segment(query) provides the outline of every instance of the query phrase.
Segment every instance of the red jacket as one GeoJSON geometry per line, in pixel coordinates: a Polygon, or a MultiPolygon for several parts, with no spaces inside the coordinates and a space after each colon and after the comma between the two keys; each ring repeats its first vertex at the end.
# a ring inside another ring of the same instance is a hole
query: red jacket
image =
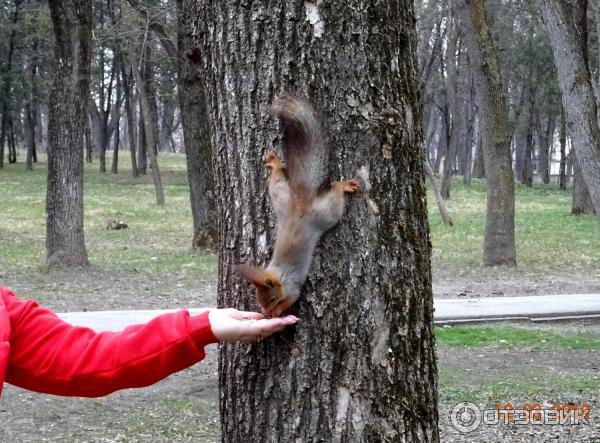
{"type": "Polygon", "coordinates": [[[38,306],[35,302],[19,300],[10,290],[0,288],[0,395],[4,381],[29,390],[56,395],[94,397],[106,395],[120,389],[148,386],[203,359],[205,345],[218,342],[211,329],[207,312],[191,317],[186,310],[162,315],[145,324],[130,326],[121,332],[107,332],[97,333],[88,328],[73,326],[63,321],[51,312],[38,306]]]}

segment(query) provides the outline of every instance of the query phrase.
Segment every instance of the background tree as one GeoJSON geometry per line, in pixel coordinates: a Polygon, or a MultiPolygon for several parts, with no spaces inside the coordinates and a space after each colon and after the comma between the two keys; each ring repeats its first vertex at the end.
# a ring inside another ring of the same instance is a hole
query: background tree
{"type": "Polygon", "coordinates": [[[196,34],[195,22],[202,12],[198,9],[199,3],[195,0],[177,0],[177,47],[179,104],[180,108],[188,175],[194,230],[192,245],[194,249],[211,248],[216,246],[218,241],[218,231],[216,222],[217,214],[215,199],[214,177],[208,108],[206,96],[206,83],[201,68],[201,38],[196,34]]]}
{"type": "Polygon", "coordinates": [[[91,46],[91,0],[53,0],[49,3],[56,41],[55,52],[55,80],[50,94],[48,134],[48,175],[46,209],[47,216],[46,233],[47,264],[49,268],[68,266],[81,266],[89,264],[84,241],[83,212],[83,143],[87,112],[90,77],[91,46]]]}
{"type": "Polygon", "coordinates": [[[458,6],[465,41],[477,89],[478,104],[482,128],[483,151],[487,189],[486,221],[484,239],[484,264],[489,265],[505,264],[510,265],[516,264],[516,253],[514,231],[514,216],[515,212],[513,171],[510,146],[507,107],[503,92],[503,86],[499,64],[494,43],[488,29],[484,0],[460,0],[458,6]]]}
{"type": "Polygon", "coordinates": [[[362,176],[364,191],[350,202],[350,214],[321,242],[305,292],[296,308],[304,326],[257,344],[226,344],[221,346],[220,367],[222,438],[226,441],[312,441],[437,441],[436,378],[433,338],[430,261],[421,142],[421,120],[413,5],[409,0],[363,1],[309,3],[280,1],[242,4],[202,0],[196,22],[206,45],[203,60],[207,78],[218,193],[220,230],[219,305],[255,308],[254,296],[231,271],[237,261],[265,262],[272,240],[263,156],[278,138],[277,127],[269,108],[276,95],[289,89],[310,98],[322,112],[330,135],[331,161],[329,168],[333,177],[362,176]]]}
{"type": "Polygon", "coordinates": [[[593,90],[591,73],[589,67],[588,53],[587,10],[587,0],[541,0],[541,9],[552,46],[567,120],[568,132],[573,139],[582,176],[597,217],[600,222],[600,128],[598,124],[597,105],[593,90]]]}

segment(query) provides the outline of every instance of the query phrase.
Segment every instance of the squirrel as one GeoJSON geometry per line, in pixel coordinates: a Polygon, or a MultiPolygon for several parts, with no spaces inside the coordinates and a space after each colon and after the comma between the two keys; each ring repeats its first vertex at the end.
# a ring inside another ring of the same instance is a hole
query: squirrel
{"type": "Polygon", "coordinates": [[[273,151],[268,151],[265,158],[267,168],[270,172],[268,183],[270,197],[276,218],[276,239],[272,258],[266,269],[246,264],[235,265],[234,271],[256,286],[257,300],[266,316],[279,317],[299,299],[301,289],[308,275],[315,248],[322,234],[337,224],[343,215],[345,204],[345,194],[353,194],[361,189],[358,180],[335,181],[326,186],[329,153],[325,134],[318,116],[309,101],[285,94],[272,104],[272,112],[278,117],[283,135],[283,162],[273,151]]]}

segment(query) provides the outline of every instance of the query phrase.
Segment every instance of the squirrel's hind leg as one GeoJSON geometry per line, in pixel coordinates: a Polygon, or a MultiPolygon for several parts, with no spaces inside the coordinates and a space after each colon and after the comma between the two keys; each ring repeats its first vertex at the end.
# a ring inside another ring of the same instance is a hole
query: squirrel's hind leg
{"type": "Polygon", "coordinates": [[[345,194],[350,193],[354,193],[361,189],[358,180],[347,180],[343,181],[332,182],[328,191],[318,196],[313,203],[313,217],[314,223],[324,231],[330,229],[338,223],[343,214],[345,203],[345,194]]]}

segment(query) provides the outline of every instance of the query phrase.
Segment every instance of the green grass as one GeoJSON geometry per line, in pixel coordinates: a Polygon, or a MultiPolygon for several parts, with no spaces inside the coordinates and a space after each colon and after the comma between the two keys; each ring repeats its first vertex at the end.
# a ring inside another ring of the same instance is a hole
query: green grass
{"type": "MultiPolygon", "coordinates": [[[[553,398],[565,399],[565,395],[584,394],[597,391],[600,387],[600,377],[596,375],[565,377],[555,372],[550,368],[532,366],[527,360],[521,361],[517,358],[510,366],[510,371],[487,367],[483,371],[476,360],[472,360],[475,365],[471,370],[468,364],[464,366],[438,367],[440,397],[447,400],[482,402],[506,401],[512,398],[549,400],[553,398]]],[[[473,349],[473,354],[477,354],[477,349],[548,349],[557,351],[557,358],[568,358],[569,350],[591,350],[600,349],[600,337],[589,334],[561,334],[550,331],[508,326],[497,326],[493,327],[469,327],[435,328],[436,344],[439,349],[449,352],[457,348],[473,349]]]]}
{"type": "Polygon", "coordinates": [[[466,327],[436,328],[435,332],[437,345],[443,347],[461,347],[474,348],[488,346],[511,349],[516,348],[544,348],[567,349],[600,349],[600,338],[591,335],[575,334],[561,334],[548,331],[513,327],[502,326],[498,327],[466,327]]]}
{"type": "MultiPolygon", "coordinates": [[[[99,267],[129,269],[215,271],[217,258],[211,254],[195,254],[191,253],[192,220],[184,155],[161,154],[159,160],[165,192],[166,206],[156,207],[153,187],[148,176],[132,177],[128,166],[129,158],[122,154],[119,175],[98,173],[98,160],[90,165],[86,165],[84,191],[86,245],[90,261],[99,267]],[[105,229],[109,219],[124,219],[130,228],[118,231],[105,229]]],[[[0,220],[0,268],[44,270],[45,256],[45,221],[46,163],[40,162],[34,166],[34,172],[26,172],[23,163],[7,164],[0,172],[0,188],[2,192],[2,216],[0,220]]],[[[110,166],[110,154],[107,161],[110,166]]]]}
{"type": "Polygon", "coordinates": [[[579,395],[585,396],[600,389],[600,378],[596,376],[580,377],[571,376],[567,377],[554,374],[546,373],[541,369],[537,370],[530,369],[522,370],[513,369],[503,374],[496,373],[492,375],[482,372],[466,372],[464,368],[439,368],[438,372],[439,394],[440,398],[446,400],[480,402],[505,402],[515,398],[523,402],[536,400],[547,401],[555,400],[560,402],[568,400],[566,396],[579,395]]]}
{"type": "MultiPolygon", "coordinates": [[[[195,255],[191,253],[192,221],[184,155],[161,154],[159,160],[165,188],[166,206],[155,206],[153,187],[148,176],[133,179],[128,168],[129,158],[122,152],[120,174],[99,174],[97,161],[86,166],[84,195],[86,244],[90,261],[95,265],[107,268],[165,270],[201,270],[213,273],[216,268],[215,255],[195,255]],[[105,230],[109,219],[124,219],[129,225],[129,229],[118,231],[105,230]]],[[[560,191],[557,186],[536,183],[532,189],[516,185],[516,228],[518,261],[520,265],[555,266],[600,266],[600,227],[594,216],[570,216],[571,191],[560,191]]],[[[23,163],[7,164],[0,172],[2,216],[0,220],[0,267],[25,270],[44,270],[46,164],[42,162],[34,166],[33,173],[26,172],[23,163]]],[[[458,177],[454,182],[448,205],[455,223],[454,227],[445,227],[441,222],[433,196],[429,194],[429,215],[434,259],[439,262],[478,267],[481,261],[485,212],[485,182],[477,179],[467,188],[458,177]]],[[[25,157],[21,151],[19,161],[25,157]]]]}
{"type": "MultiPolygon", "coordinates": [[[[548,185],[537,183],[531,188],[516,184],[516,213],[515,220],[517,259],[519,264],[542,266],[600,266],[600,226],[595,218],[589,215],[577,216],[570,216],[572,190],[561,191],[555,183],[548,185]]],[[[486,190],[484,181],[475,179],[471,186],[464,186],[460,178],[453,180],[451,198],[447,203],[454,222],[454,227],[443,226],[432,192],[428,193],[429,213],[433,251],[433,258],[443,263],[454,263],[471,266],[476,266],[481,263],[486,203],[486,190]]]]}

